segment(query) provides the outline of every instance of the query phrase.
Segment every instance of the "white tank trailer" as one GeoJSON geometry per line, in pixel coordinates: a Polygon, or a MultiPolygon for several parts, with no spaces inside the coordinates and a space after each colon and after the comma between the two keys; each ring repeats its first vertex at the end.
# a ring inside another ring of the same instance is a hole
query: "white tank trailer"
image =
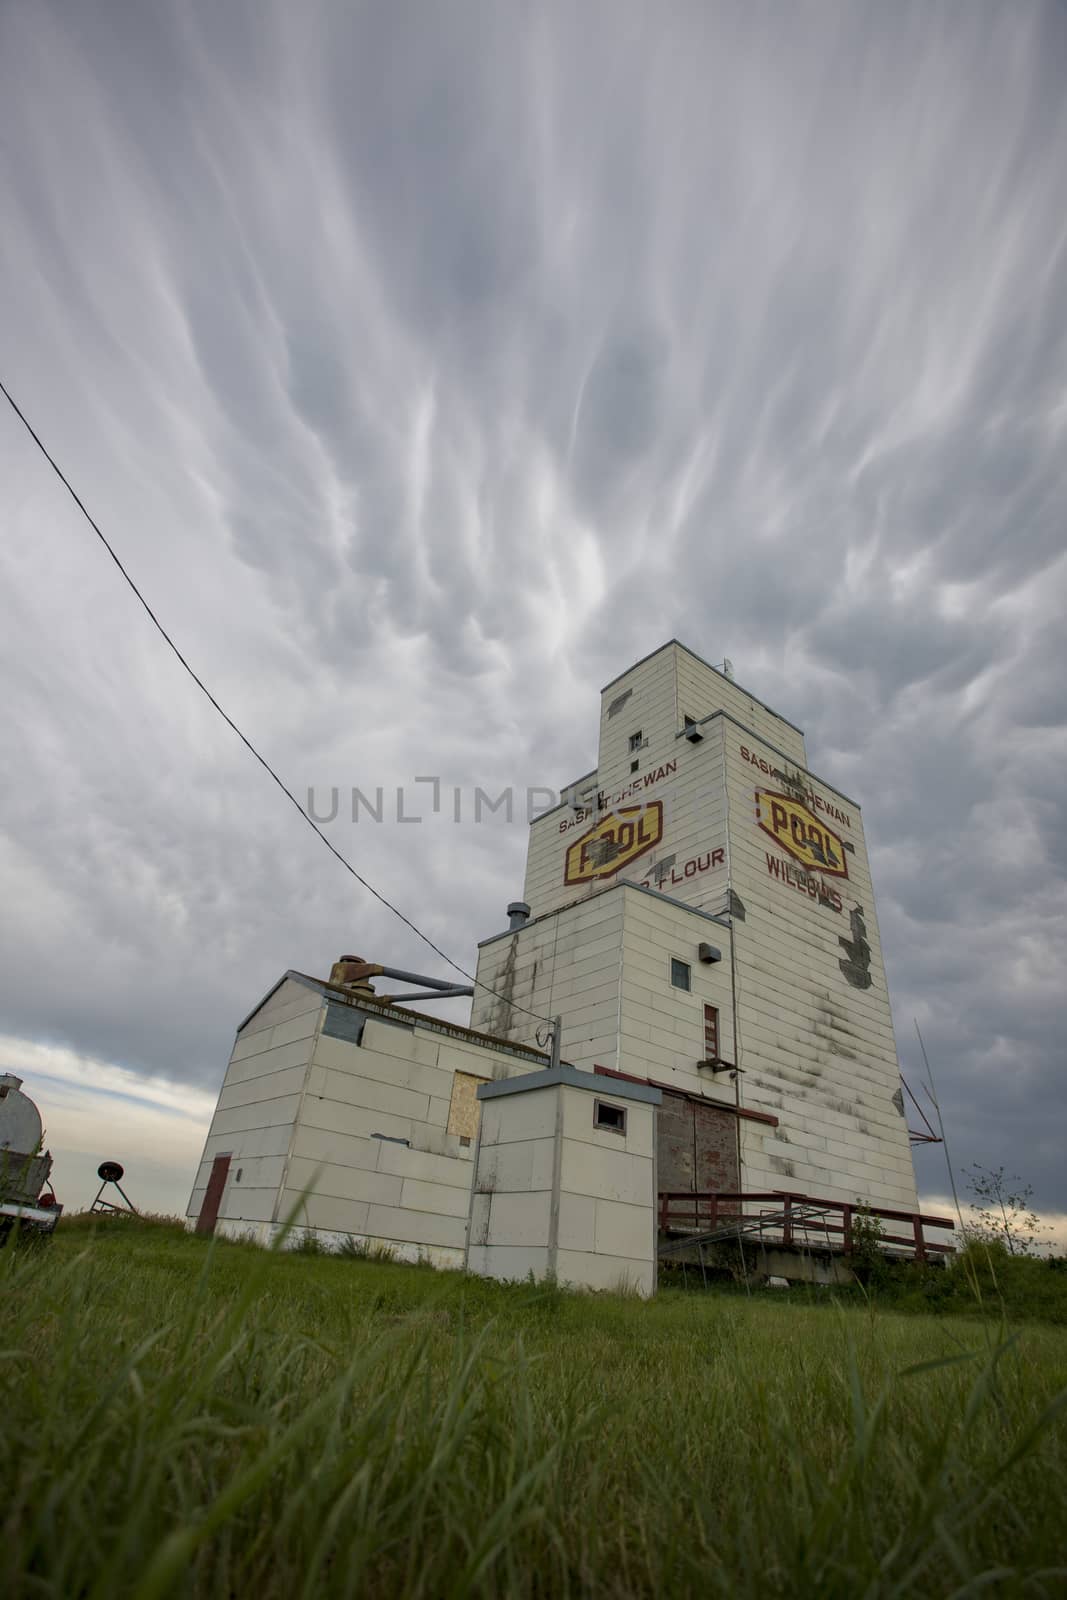
{"type": "Polygon", "coordinates": [[[54,1230],[62,1210],[48,1181],[52,1166],[51,1153],[41,1150],[43,1133],[41,1116],[34,1102],[21,1091],[22,1078],[3,1072],[0,1076],[0,1234],[7,1232],[17,1221],[22,1228],[49,1235],[54,1230]]]}

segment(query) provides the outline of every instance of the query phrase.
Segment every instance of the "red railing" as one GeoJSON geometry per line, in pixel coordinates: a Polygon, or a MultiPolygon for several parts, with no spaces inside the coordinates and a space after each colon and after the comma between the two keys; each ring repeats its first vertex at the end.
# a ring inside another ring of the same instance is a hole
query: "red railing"
{"type": "Polygon", "coordinates": [[[796,1241],[796,1233],[803,1234],[806,1243],[810,1234],[839,1236],[846,1254],[852,1251],[855,1216],[911,1225],[908,1235],[880,1233],[880,1244],[912,1248],[916,1259],[924,1262],[928,1253],[952,1253],[953,1245],[925,1239],[924,1228],[951,1230],[955,1227],[951,1219],[853,1203],[845,1203],[784,1191],[751,1193],[660,1192],[659,1197],[659,1225],[661,1232],[692,1229],[707,1233],[736,1224],[750,1224],[758,1221],[761,1213],[745,1207],[775,1208],[773,1216],[766,1219],[769,1233],[780,1234],[780,1243],[791,1247],[796,1241]],[[827,1214],[817,1217],[793,1216],[796,1208],[811,1208],[827,1214]]]}

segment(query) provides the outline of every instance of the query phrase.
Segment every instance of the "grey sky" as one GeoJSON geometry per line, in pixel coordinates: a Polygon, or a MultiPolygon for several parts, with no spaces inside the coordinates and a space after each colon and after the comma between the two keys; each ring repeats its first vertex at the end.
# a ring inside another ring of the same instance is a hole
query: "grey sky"
{"type": "MultiPolygon", "coordinates": [[[[600,685],[671,635],[736,667],[740,681],[805,729],[812,767],[863,803],[904,1067],[913,1070],[916,1015],[934,1060],[958,1161],[1005,1162],[1032,1180],[1044,1208],[1067,1212],[1063,1175],[1064,683],[1062,636],[1067,423],[1067,16],[1043,5],[311,5],[38,4],[0,8],[2,371],[197,668],[295,789],[408,784],[421,773],[472,789],[564,783],[591,765],[600,685]]],[[[120,1069],[215,1090],[237,1020],[288,965],[321,974],[343,948],[417,967],[433,959],[341,872],[185,679],[12,417],[0,417],[2,740],[0,1023],[6,1063],[51,1046],[69,1082],[120,1069]]],[[[334,823],[338,844],[465,966],[522,885],[524,826],[452,824],[446,812],[417,826],[334,823]]],[[[922,1152],[920,1187],[944,1192],[941,1156],[922,1152]]]]}

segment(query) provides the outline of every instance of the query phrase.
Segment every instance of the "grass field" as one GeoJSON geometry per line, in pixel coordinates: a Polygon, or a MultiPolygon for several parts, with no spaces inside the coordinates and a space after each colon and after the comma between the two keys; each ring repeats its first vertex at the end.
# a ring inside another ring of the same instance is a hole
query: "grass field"
{"type": "Polygon", "coordinates": [[[797,1295],[665,1292],[652,1303],[482,1282],[420,1268],[206,1244],[171,1227],[113,1223],[100,1232],[64,1222],[51,1245],[0,1254],[0,1346],[4,1464],[0,1589],[7,1596],[101,1597],[522,1596],[1061,1596],[1067,1592],[1067,1435],[1058,1399],[1067,1387],[1067,1328],[952,1316],[902,1315],[861,1304],[802,1303],[797,1295]]]}

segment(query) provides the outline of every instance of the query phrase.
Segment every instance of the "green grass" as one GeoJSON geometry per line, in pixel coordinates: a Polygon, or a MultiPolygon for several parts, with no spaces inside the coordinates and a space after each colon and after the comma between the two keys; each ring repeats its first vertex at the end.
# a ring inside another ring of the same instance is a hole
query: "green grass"
{"type": "MultiPolygon", "coordinates": [[[[1067,1327],[1067,1258],[1011,1255],[1002,1243],[975,1240],[950,1258],[950,1266],[887,1259],[875,1252],[865,1260],[853,1258],[860,1280],[833,1292],[833,1303],[846,1306],[877,1306],[880,1310],[1021,1322],[1038,1321],[1067,1327]]],[[[719,1291],[747,1292],[737,1247],[720,1245],[707,1251],[706,1274],[708,1284],[719,1291]]],[[[675,1286],[700,1287],[702,1278],[700,1266],[672,1263],[661,1269],[661,1277],[675,1286]]],[[[812,1304],[827,1304],[827,1292],[820,1286],[793,1285],[790,1298],[812,1304]]],[[[752,1247],[746,1252],[750,1271],[758,1273],[758,1251],[752,1247]]]]}
{"type": "Polygon", "coordinates": [[[13,1597],[308,1596],[819,1596],[1061,1596],[1067,1589],[1067,1445],[1059,1399],[1067,1385],[1067,1330],[1028,1324],[1009,1335],[998,1323],[779,1297],[666,1291],[653,1303],[491,1283],[394,1264],[207,1245],[174,1227],[112,1221],[95,1230],[66,1218],[49,1247],[6,1249],[0,1257],[0,1369],[4,1483],[0,1591],[13,1597]]]}

